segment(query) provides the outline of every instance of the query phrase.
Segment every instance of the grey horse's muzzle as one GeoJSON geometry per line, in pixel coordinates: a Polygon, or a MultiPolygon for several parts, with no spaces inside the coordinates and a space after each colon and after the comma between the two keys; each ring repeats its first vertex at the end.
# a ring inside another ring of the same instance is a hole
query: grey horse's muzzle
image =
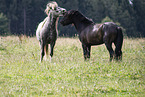
{"type": "Polygon", "coordinates": [[[59,16],[65,16],[63,15],[67,12],[66,9],[62,8],[61,9],[61,15],[59,16]]]}

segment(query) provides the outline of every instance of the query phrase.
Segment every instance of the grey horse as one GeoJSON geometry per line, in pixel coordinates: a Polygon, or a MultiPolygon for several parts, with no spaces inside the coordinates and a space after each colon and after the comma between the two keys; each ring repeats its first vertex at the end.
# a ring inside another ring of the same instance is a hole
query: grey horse
{"type": "Polygon", "coordinates": [[[41,56],[40,61],[41,63],[45,54],[47,59],[48,53],[48,45],[50,44],[51,49],[50,54],[50,58],[52,58],[53,54],[53,50],[55,45],[56,39],[57,41],[58,32],[57,27],[59,16],[63,16],[63,15],[66,11],[66,9],[59,7],[58,7],[57,3],[53,1],[53,2],[48,3],[45,11],[48,16],[39,24],[37,29],[36,32],[36,36],[40,43],[41,51],[41,56]]]}

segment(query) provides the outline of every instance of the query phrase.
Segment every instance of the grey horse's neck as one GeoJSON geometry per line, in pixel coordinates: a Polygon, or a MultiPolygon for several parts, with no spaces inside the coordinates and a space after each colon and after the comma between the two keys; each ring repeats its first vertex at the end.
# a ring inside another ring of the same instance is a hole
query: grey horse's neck
{"type": "Polygon", "coordinates": [[[57,16],[56,16],[52,13],[53,14],[50,13],[49,15],[50,19],[49,23],[50,21],[50,27],[54,29],[56,29],[57,24],[58,22],[57,18],[59,17],[57,16]]]}

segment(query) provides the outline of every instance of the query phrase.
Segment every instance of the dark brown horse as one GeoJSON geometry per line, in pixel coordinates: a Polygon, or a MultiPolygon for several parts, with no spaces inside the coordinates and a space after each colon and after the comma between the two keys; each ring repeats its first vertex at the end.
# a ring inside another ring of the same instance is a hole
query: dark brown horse
{"type": "Polygon", "coordinates": [[[76,29],[77,29],[79,36],[80,41],[81,41],[85,60],[90,58],[90,53],[92,44],[93,45],[99,45],[105,43],[106,47],[110,54],[110,61],[112,61],[114,54],[116,60],[121,60],[122,58],[122,50],[121,50],[123,42],[123,35],[122,30],[119,26],[112,22],[107,22],[103,24],[94,24],[94,22],[83,15],[78,11],[74,10],[69,10],[71,11],[66,12],[62,20],[61,19],[61,23],[63,26],[71,24],[74,24],[76,29]],[[115,50],[115,54],[112,47],[112,43],[114,43],[116,47],[115,50]]]}

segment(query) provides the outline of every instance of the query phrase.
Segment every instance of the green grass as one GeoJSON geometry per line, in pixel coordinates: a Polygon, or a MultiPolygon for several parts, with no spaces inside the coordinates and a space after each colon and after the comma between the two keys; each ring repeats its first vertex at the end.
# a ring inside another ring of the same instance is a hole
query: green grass
{"type": "Polygon", "coordinates": [[[34,36],[34,38],[22,38],[22,42],[20,42],[18,37],[14,36],[10,36],[6,37],[0,37],[0,97],[29,97],[34,96],[39,97],[43,96],[72,97],[86,97],[84,96],[92,97],[96,97],[100,96],[101,97],[105,96],[114,97],[123,97],[121,96],[130,97],[145,97],[145,38],[140,38],[134,39],[130,38],[124,39],[123,50],[123,60],[120,62],[112,61],[114,62],[109,62],[109,54],[105,46],[106,45],[101,45],[92,47],[91,56],[90,61],[84,61],[83,56],[81,45],[78,38],[58,38],[54,50],[54,55],[51,63],[49,60],[42,62],[44,63],[39,63],[40,55],[40,50],[39,43],[34,36]]]}

